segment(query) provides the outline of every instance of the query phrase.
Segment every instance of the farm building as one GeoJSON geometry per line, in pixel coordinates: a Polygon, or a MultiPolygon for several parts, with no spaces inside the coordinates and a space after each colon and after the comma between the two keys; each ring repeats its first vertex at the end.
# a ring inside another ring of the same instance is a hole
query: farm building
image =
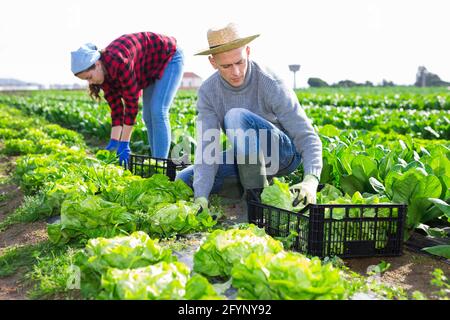
{"type": "Polygon", "coordinates": [[[193,72],[185,72],[183,75],[182,81],[180,87],[182,89],[189,89],[194,90],[199,88],[202,83],[202,78],[193,72]]]}

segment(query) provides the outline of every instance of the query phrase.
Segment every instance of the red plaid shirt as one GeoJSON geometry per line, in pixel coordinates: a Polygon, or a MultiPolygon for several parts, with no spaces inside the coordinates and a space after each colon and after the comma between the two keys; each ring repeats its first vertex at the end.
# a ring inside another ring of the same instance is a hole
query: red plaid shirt
{"type": "Polygon", "coordinates": [[[103,89],[105,98],[109,103],[111,110],[112,126],[125,125],[134,125],[138,111],[138,102],[141,90],[152,84],[155,80],[161,78],[166,67],[176,50],[176,42],[175,38],[161,35],[149,32],[140,32],[142,33],[128,34],[124,35],[115,40],[107,46],[102,54],[101,59],[106,70],[105,79],[101,87],[103,89]],[[122,99],[125,104],[125,109],[123,106],[122,99]]]}

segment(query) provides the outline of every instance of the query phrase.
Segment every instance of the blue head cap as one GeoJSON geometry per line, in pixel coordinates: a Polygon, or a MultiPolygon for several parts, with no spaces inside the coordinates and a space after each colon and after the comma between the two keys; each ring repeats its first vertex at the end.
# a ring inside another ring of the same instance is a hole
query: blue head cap
{"type": "Polygon", "coordinates": [[[92,66],[100,57],[100,53],[95,45],[91,43],[87,43],[83,45],[77,50],[71,52],[71,69],[74,74],[76,74],[85,70],[92,66]]]}

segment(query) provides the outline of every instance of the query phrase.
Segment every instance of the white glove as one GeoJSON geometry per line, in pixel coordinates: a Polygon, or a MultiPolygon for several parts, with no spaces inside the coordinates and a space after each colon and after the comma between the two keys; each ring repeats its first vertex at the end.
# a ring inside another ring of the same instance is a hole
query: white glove
{"type": "Polygon", "coordinates": [[[201,207],[197,213],[205,212],[209,214],[212,218],[213,219],[215,220],[219,217],[215,214],[210,212],[209,208],[208,207],[208,199],[205,197],[199,197],[194,200],[194,203],[200,205],[200,207],[201,207]]]}
{"type": "Polygon", "coordinates": [[[194,203],[195,203],[201,206],[201,208],[205,210],[206,209],[208,209],[208,199],[205,197],[199,197],[195,199],[194,203]]]}
{"type": "Polygon", "coordinates": [[[290,187],[290,190],[298,190],[299,194],[298,199],[302,200],[306,197],[306,201],[305,205],[308,204],[315,204],[316,202],[316,197],[317,189],[319,182],[318,178],[313,175],[309,174],[304,177],[304,178],[302,182],[294,185],[290,187]]]}

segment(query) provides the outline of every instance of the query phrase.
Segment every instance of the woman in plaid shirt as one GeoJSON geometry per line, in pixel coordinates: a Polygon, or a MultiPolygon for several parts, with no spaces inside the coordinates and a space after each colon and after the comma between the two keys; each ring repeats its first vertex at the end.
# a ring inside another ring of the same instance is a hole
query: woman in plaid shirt
{"type": "Polygon", "coordinates": [[[74,75],[83,80],[88,80],[91,97],[99,99],[99,91],[103,90],[105,98],[110,105],[112,122],[111,138],[106,150],[117,150],[120,165],[127,164],[131,152],[129,144],[133,127],[138,111],[138,102],[141,90],[143,90],[143,118],[147,128],[150,148],[153,157],[164,158],[168,157],[171,139],[169,115],[169,108],[173,100],[182,78],[184,62],[183,52],[177,47],[177,43],[175,38],[150,32],[142,32],[131,34],[126,34],[113,41],[104,49],[100,51],[92,43],[87,43],[71,53],[71,68],[74,75]]]}

